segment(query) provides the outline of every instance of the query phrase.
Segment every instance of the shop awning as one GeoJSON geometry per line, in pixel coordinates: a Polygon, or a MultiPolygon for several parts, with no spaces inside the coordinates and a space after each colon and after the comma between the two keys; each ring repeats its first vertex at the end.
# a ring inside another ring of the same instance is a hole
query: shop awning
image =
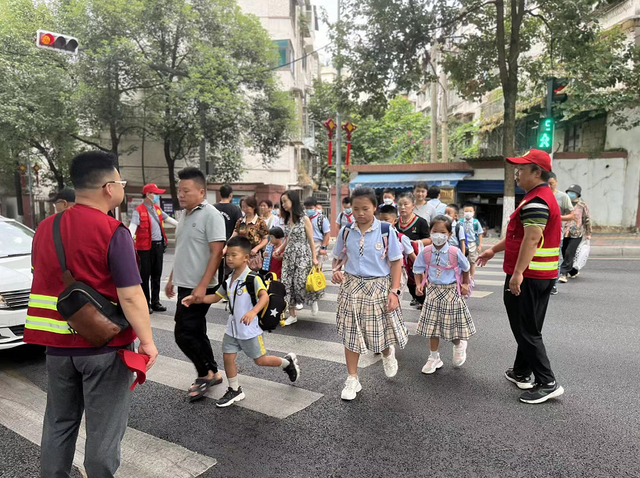
{"type": "MultiPolygon", "coordinates": [[[[459,182],[457,185],[457,192],[460,193],[493,194],[504,194],[504,180],[465,180],[459,182]]],[[[516,186],[516,194],[525,194],[525,191],[516,186]]]]}
{"type": "Polygon", "coordinates": [[[416,183],[421,182],[425,182],[428,186],[449,187],[454,187],[462,180],[470,175],[470,172],[446,172],[442,173],[401,173],[379,174],[368,173],[360,174],[350,182],[349,189],[364,186],[376,189],[392,188],[394,189],[413,188],[416,183]]]}

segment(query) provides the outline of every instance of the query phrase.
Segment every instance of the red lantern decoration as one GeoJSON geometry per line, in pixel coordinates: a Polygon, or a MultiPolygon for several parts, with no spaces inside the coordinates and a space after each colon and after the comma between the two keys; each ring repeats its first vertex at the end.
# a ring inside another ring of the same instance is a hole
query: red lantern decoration
{"type": "Polygon", "coordinates": [[[357,128],[354,124],[349,121],[342,125],[343,132],[344,131],[345,131],[347,139],[346,165],[348,166],[350,161],[351,143],[351,138],[352,134],[355,130],[357,128]]]}
{"type": "Polygon", "coordinates": [[[328,149],[328,165],[331,166],[332,162],[332,143],[333,135],[337,127],[337,126],[333,119],[329,116],[328,120],[323,123],[324,127],[327,129],[329,142],[328,149]]]}

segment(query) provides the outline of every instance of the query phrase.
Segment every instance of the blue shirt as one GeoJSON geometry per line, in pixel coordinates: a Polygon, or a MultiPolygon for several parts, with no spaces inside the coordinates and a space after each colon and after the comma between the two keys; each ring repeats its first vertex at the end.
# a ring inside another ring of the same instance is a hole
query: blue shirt
{"type": "Polygon", "coordinates": [[[313,237],[314,241],[323,241],[325,234],[330,232],[330,223],[328,219],[323,214],[319,213],[314,216],[310,218],[313,228],[313,237]]]}
{"type": "MultiPolygon", "coordinates": [[[[447,285],[456,283],[455,270],[453,269],[441,271],[439,278],[438,271],[435,267],[429,267],[429,283],[437,285],[447,285]]],[[[450,246],[447,242],[439,251],[434,246],[432,249],[431,264],[434,266],[439,265],[442,267],[449,265],[449,252],[450,246]]],[[[426,266],[424,251],[417,256],[414,263],[413,270],[414,274],[425,274],[426,266]]],[[[468,272],[470,269],[470,265],[467,259],[458,248],[457,254],[458,262],[458,266],[461,272],[468,272]]]]}
{"type": "MultiPolygon", "coordinates": [[[[162,232],[160,227],[159,220],[155,220],[158,216],[154,206],[153,205],[149,206],[148,204],[143,202],[148,212],[152,230],[152,241],[162,241],[163,239],[162,232]]],[[[140,224],[140,215],[138,211],[134,209],[131,219],[130,223],[139,226],[140,224]]],[[[169,217],[163,210],[162,215],[164,221],[169,217]]]]}
{"type": "MultiPolygon", "coordinates": [[[[387,277],[390,273],[389,261],[396,261],[402,259],[403,251],[396,232],[393,227],[389,227],[388,248],[385,256],[385,243],[382,236],[381,222],[375,218],[370,228],[363,236],[356,223],[351,226],[347,236],[346,247],[347,261],[344,268],[347,273],[360,277],[387,277]],[[360,246],[363,239],[362,255],[360,253],[360,246]]],[[[342,228],[338,236],[333,249],[334,258],[338,259],[344,248],[344,240],[345,228],[342,228]]]]}
{"type": "Polygon", "coordinates": [[[474,242],[478,243],[478,236],[483,233],[483,229],[481,225],[477,219],[474,218],[470,220],[464,219],[462,222],[466,235],[467,245],[474,242]]]}
{"type": "MultiPolygon", "coordinates": [[[[259,325],[259,321],[257,315],[248,326],[240,322],[242,317],[250,311],[254,307],[250,296],[247,290],[245,283],[247,276],[251,271],[247,266],[240,276],[233,283],[231,275],[215,293],[225,300],[229,301],[229,316],[225,333],[230,336],[242,340],[248,340],[263,334],[263,332],[259,325]],[[233,313],[230,312],[233,307],[233,313]]],[[[257,298],[261,290],[266,290],[266,286],[260,277],[256,276],[254,280],[254,287],[257,298]]]]}

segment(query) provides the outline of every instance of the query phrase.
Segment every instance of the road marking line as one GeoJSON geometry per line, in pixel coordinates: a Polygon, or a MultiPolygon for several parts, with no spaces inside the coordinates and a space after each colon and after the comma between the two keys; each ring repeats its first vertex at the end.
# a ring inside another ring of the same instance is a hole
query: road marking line
{"type": "MultiPolygon", "coordinates": [[[[216,460],[205,455],[198,454],[178,445],[128,427],[122,442],[122,461],[116,477],[125,478],[135,477],[162,478],[169,476],[173,478],[189,478],[198,476],[216,464],[216,460]]],[[[6,371],[0,371],[0,423],[40,447],[46,400],[46,393],[27,380],[6,371]]],[[[84,452],[86,433],[83,419],[76,445],[74,463],[84,474],[84,452]]]]}
{"type": "MultiPolygon", "coordinates": [[[[265,334],[265,345],[268,350],[284,353],[292,352],[298,355],[342,364],[346,364],[344,353],[344,347],[341,342],[332,342],[287,335],[276,333],[265,334]]],[[[174,331],[174,319],[168,315],[153,314],[151,317],[151,324],[153,328],[170,331],[174,331]]],[[[208,321],[207,326],[209,340],[222,341],[226,329],[226,325],[215,324],[208,321]]],[[[380,356],[374,356],[372,353],[360,356],[359,368],[365,368],[380,360],[380,356]]]]}
{"type": "MultiPolygon", "coordinates": [[[[307,407],[322,397],[324,395],[293,386],[271,381],[238,374],[239,382],[245,392],[247,398],[236,403],[240,407],[249,409],[276,418],[283,419],[307,407]]],[[[194,369],[192,363],[164,356],[159,356],[155,365],[146,375],[149,380],[180,390],[187,391],[193,381],[194,369]]],[[[207,398],[220,399],[227,391],[227,381],[223,384],[210,388],[206,395],[207,398]]],[[[226,381],[224,371],[220,371],[226,381]]],[[[304,375],[304,364],[302,372],[304,375]]]]}

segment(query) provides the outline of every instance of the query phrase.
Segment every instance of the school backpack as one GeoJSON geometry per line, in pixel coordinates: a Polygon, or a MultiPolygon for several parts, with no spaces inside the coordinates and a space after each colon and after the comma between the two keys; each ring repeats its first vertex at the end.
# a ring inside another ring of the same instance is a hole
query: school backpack
{"type": "Polygon", "coordinates": [[[466,230],[464,228],[460,220],[458,220],[455,227],[454,232],[456,238],[460,241],[459,234],[460,229],[462,229],[464,233],[465,251],[465,257],[469,257],[469,250],[467,236],[466,230]]]}
{"type": "MultiPolygon", "coordinates": [[[[347,254],[347,238],[352,228],[355,227],[355,223],[348,226],[344,226],[342,230],[343,245],[343,249],[339,254],[335,268],[339,269],[348,261],[347,254]]],[[[384,247],[383,246],[382,260],[386,257],[388,250],[388,238],[391,225],[385,222],[380,222],[381,226],[381,233],[383,241],[384,247]]]]}
{"type": "Polygon", "coordinates": [[[321,213],[320,213],[316,221],[316,224],[318,229],[322,235],[326,234],[327,230],[326,233],[323,228],[324,226],[324,222],[325,216],[321,213]]]}
{"type": "MultiPolygon", "coordinates": [[[[423,284],[422,282],[423,288],[428,282],[429,273],[429,268],[435,268],[441,271],[454,269],[458,292],[461,296],[461,289],[462,277],[458,263],[458,248],[454,246],[449,246],[448,254],[449,258],[447,266],[433,265],[431,264],[431,260],[434,246],[430,245],[424,248],[423,252],[424,258],[427,268],[424,275],[423,284]]],[[[474,279],[470,275],[469,289],[469,293],[463,297],[470,297],[472,293],[472,290],[475,285],[474,279]]]]}
{"type": "MultiPolygon", "coordinates": [[[[276,273],[265,273],[264,278],[265,284],[267,288],[267,293],[269,297],[269,301],[265,307],[258,315],[259,324],[263,331],[272,332],[285,317],[285,313],[288,308],[288,303],[285,299],[286,293],[286,288],[278,279],[276,273]]],[[[254,307],[258,303],[258,299],[255,289],[255,278],[261,276],[256,272],[253,271],[247,274],[245,285],[249,294],[254,307]]]]}

